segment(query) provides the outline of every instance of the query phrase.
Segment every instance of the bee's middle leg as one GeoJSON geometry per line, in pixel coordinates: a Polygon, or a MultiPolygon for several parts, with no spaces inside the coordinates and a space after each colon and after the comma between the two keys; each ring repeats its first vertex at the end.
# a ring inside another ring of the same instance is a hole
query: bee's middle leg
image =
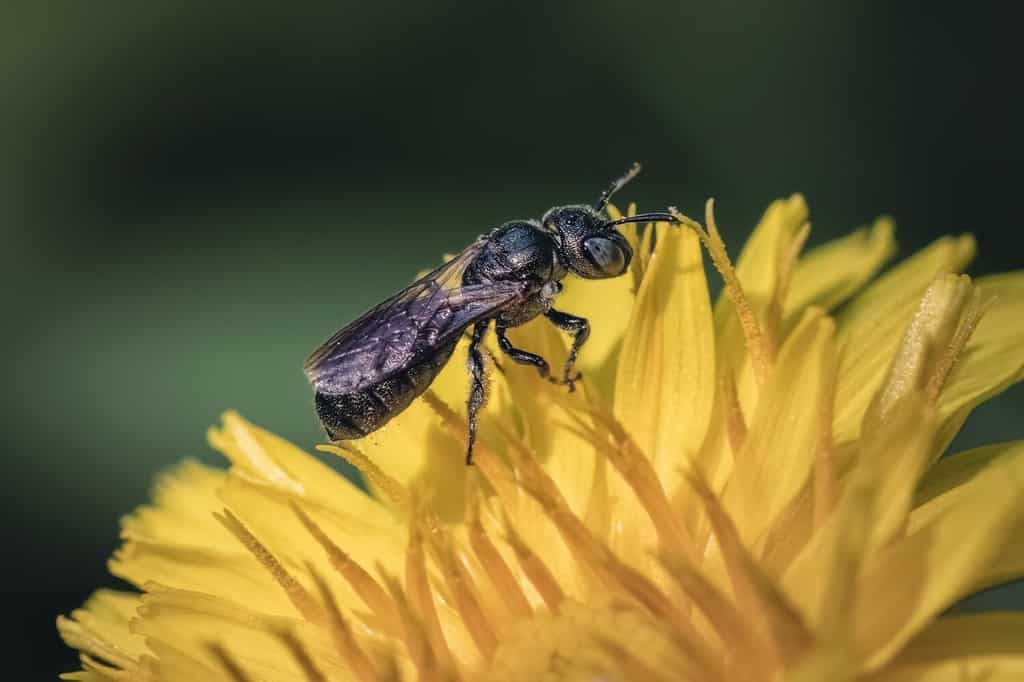
{"type": "Polygon", "coordinates": [[[542,356],[514,347],[506,335],[507,327],[496,326],[496,331],[499,347],[503,353],[507,355],[514,361],[520,364],[535,366],[542,378],[548,378],[550,374],[549,364],[542,356]]]}

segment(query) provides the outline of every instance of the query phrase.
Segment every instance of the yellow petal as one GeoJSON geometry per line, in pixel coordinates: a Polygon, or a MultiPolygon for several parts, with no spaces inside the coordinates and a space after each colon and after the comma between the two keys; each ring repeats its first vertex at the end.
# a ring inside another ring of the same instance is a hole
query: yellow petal
{"type": "Polygon", "coordinates": [[[973,289],[968,276],[948,274],[938,277],[925,291],[904,333],[881,386],[866,411],[862,428],[868,432],[886,419],[893,406],[913,391],[924,390],[943,355],[943,351],[948,348],[960,324],[962,314],[971,300],[973,289]]]}
{"type": "MultiPolygon", "coordinates": [[[[584,513],[592,493],[596,456],[593,446],[574,431],[563,427],[572,422],[571,414],[586,413],[590,383],[578,384],[575,391],[569,392],[567,388],[542,379],[533,367],[521,366],[504,357],[503,379],[509,390],[511,401],[522,418],[525,444],[553,478],[575,513],[584,513]]],[[[546,358],[551,365],[552,374],[560,378],[567,353],[567,337],[545,318],[537,318],[523,326],[509,330],[509,337],[516,346],[546,358]]]]}
{"type": "MultiPolygon", "coordinates": [[[[982,448],[944,458],[938,462],[923,480],[917,496],[918,505],[911,514],[909,521],[910,533],[942,520],[944,514],[984,502],[992,477],[1013,479],[1014,474],[1024,469],[1024,441],[982,448]]],[[[982,567],[968,591],[974,591],[1024,577],[1024,543],[1016,542],[1007,544],[989,563],[982,567]]],[[[1017,530],[1017,536],[1024,534],[1024,522],[1017,530]]]]}
{"type": "MultiPolygon", "coordinates": [[[[368,607],[346,581],[341,580],[331,567],[325,550],[303,524],[290,505],[297,504],[329,538],[335,539],[350,560],[374,574],[381,568],[394,574],[404,564],[407,529],[397,518],[382,522],[350,515],[347,509],[323,506],[279,492],[271,492],[237,476],[231,476],[220,492],[220,499],[258,540],[271,549],[277,559],[296,577],[308,573],[307,564],[311,564],[318,574],[331,577],[330,586],[342,607],[364,609],[368,607]]],[[[235,537],[231,547],[240,547],[235,537]]],[[[213,594],[228,594],[221,590],[213,594]]]]}
{"type": "Polygon", "coordinates": [[[864,561],[874,553],[869,548],[877,547],[903,529],[913,489],[930,452],[931,439],[934,433],[934,419],[922,392],[909,395],[876,430],[864,436],[848,454],[852,468],[845,478],[841,496],[834,510],[799,551],[783,575],[784,588],[815,630],[835,641],[846,641],[851,626],[849,614],[860,591],[858,580],[864,561]],[[918,424],[923,421],[933,424],[917,433],[918,424]]]}
{"type": "Polygon", "coordinates": [[[822,646],[802,658],[794,669],[787,671],[784,678],[785,682],[842,682],[858,679],[856,662],[849,660],[848,654],[840,649],[822,646]]]}
{"type": "Polygon", "coordinates": [[[212,670],[224,670],[210,648],[210,644],[220,644],[239,661],[244,661],[244,669],[253,679],[296,680],[305,680],[302,670],[276,633],[287,630],[299,637],[318,663],[329,674],[347,680],[347,670],[323,631],[300,620],[270,617],[220,598],[184,591],[153,588],[144,596],[139,619],[133,623],[133,631],[142,636],[170,644],[183,655],[212,670]]]}
{"type": "Polygon", "coordinates": [[[73,612],[70,619],[58,618],[58,630],[66,643],[84,653],[101,659],[124,669],[133,669],[141,656],[149,652],[144,639],[130,632],[128,626],[140,603],[140,595],[109,590],[99,590],[90,597],[83,607],[73,612]]]}
{"type": "Polygon", "coordinates": [[[987,446],[948,456],[941,459],[929,470],[920,483],[915,495],[914,506],[915,525],[919,526],[933,519],[952,504],[957,504],[962,497],[970,492],[969,483],[984,471],[994,467],[1013,466],[1012,462],[1015,458],[1024,457],[1024,441],[1014,441],[1006,443],[987,446]]]}
{"type": "Polygon", "coordinates": [[[863,561],[879,547],[904,533],[914,488],[930,455],[936,420],[923,394],[919,392],[904,399],[888,420],[862,439],[851,458],[854,468],[845,478],[842,494],[835,509],[796,555],[783,576],[783,584],[787,592],[817,630],[838,641],[845,640],[849,626],[848,614],[858,591],[856,583],[863,561]]]}
{"type": "Polygon", "coordinates": [[[1011,613],[991,613],[949,616],[939,619],[926,628],[912,640],[895,661],[899,665],[935,664],[944,661],[1014,656],[1020,658],[1020,662],[1024,667],[1024,612],[1011,613]]]}
{"type": "MultiPolygon", "coordinates": [[[[217,668],[186,654],[162,640],[149,639],[154,656],[145,658],[139,669],[143,672],[139,676],[140,681],[185,680],[209,680],[219,682],[237,682],[237,678],[230,675],[225,667],[217,668]]],[[[233,657],[231,662],[237,662],[233,657]]]]}
{"type": "Polygon", "coordinates": [[[771,637],[782,663],[788,665],[805,652],[812,639],[812,634],[802,616],[776,583],[766,573],[755,557],[741,541],[739,530],[706,483],[695,472],[688,479],[694,493],[699,497],[715,539],[722,563],[734,590],[739,608],[750,615],[771,637]]]}
{"type": "MultiPolygon", "coordinates": [[[[590,384],[579,384],[572,394],[563,386],[555,385],[541,378],[535,368],[516,364],[504,355],[498,355],[504,369],[492,379],[491,390],[500,389],[507,391],[509,410],[491,422],[481,421],[481,431],[491,425],[495,432],[508,429],[511,422],[521,423],[522,436],[504,444],[512,461],[523,456],[535,459],[552,479],[575,514],[584,515],[593,495],[597,455],[592,444],[575,431],[564,427],[574,421],[572,416],[586,412],[590,384]]],[[[505,511],[523,541],[542,558],[560,580],[561,588],[572,594],[578,594],[577,568],[567,547],[541,506],[523,491],[516,491],[517,502],[505,511]]],[[[548,360],[555,376],[561,376],[561,368],[567,355],[567,337],[545,318],[537,318],[522,326],[509,330],[509,338],[515,346],[543,356],[548,360]]],[[[481,438],[490,439],[494,434],[482,434],[481,438]]]]}
{"type": "Polygon", "coordinates": [[[212,517],[212,512],[224,507],[216,492],[227,478],[224,472],[213,470],[194,462],[188,462],[164,475],[156,487],[154,504],[141,507],[122,521],[122,535],[126,541],[109,562],[111,572],[140,588],[153,581],[180,588],[221,593],[269,613],[290,614],[294,609],[279,589],[267,589],[272,584],[266,573],[224,528],[212,517]]]}
{"type": "MultiPolygon", "coordinates": [[[[118,676],[104,674],[99,672],[85,671],[81,671],[73,673],[65,673],[60,675],[58,679],[76,682],[118,682],[118,676]]],[[[82,665],[87,665],[84,661],[82,665]]]]}
{"type": "Polygon", "coordinates": [[[830,644],[842,644],[844,649],[851,636],[850,613],[858,596],[857,580],[864,562],[878,500],[877,489],[870,477],[856,474],[848,482],[837,507],[784,577],[784,587],[823,641],[830,644]],[[813,567],[812,572],[807,571],[808,566],[813,567]]]}
{"type": "Polygon", "coordinates": [[[613,393],[616,365],[624,333],[633,307],[634,297],[628,276],[600,280],[585,280],[569,276],[564,282],[565,289],[555,303],[556,309],[589,320],[591,328],[591,334],[578,359],[577,366],[591,386],[610,404],[613,393]]]}
{"type": "Polygon", "coordinates": [[[539,616],[529,621],[522,621],[506,633],[489,668],[481,678],[490,682],[533,682],[539,680],[556,680],[560,682],[590,682],[606,676],[609,672],[617,669],[616,660],[600,643],[606,641],[618,644],[625,650],[639,657],[651,670],[683,669],[699,673],[704,671],[694,667],[692,661],[680,662],[669,635],[640,612],[624,608],[620,610],[602,604],[603,599],[596,599],[596,603],[582,604],[567,602],[560,615],[539,616]]]}
{"type": "Polygon", "coordinates": [[[200,546],[228,539],[228,535],[222,534],[210,516],[210,512],[221,507],[216,493],[227,478],[225,471],[211,468],[192,460],[186,460],[174,468],[158,477],[152,492],[153,502],[140,507],[122,519],[121,538],[127,540],[144,540],[173,542],[177,544],[200,546]]]}
{"type": "Polygon", "coordinates": [[[758,402],[745,446],[737,457],[733,476],[725,490],[725,504],[735,518],[745,539],[749,542],[758,538],[783,508],[792,501],[806,482],[813,467],[816,443],[820,433],[819,404],[831,397],[822,393],[828,384],[825,379],[835,362],[834,321],[812,308],[787,340],[758,402]]]}
{"type": "Polygon", "coordinates": [[[666,491],[670,494],[679,486],[679,469],[700,446],[709,423],[713,402],[715,379],[715,355],[713,326],[699,238],[691,231],[662,225],[658,235],[658,244],[640,288],[620,356],[615,390],[614,413],[639,446],[651,459],[666,491]]]}
{"type": "MultiPolygon", "coordinates": [[[[786,199],[774,201],[765,212],[743,249],[736,263],[735,270],[754,315],[764,326],[772,300],[776,297],[781,273],[799,230],[807,222],[808,210],[804,196],[795,194],[786,199]]],[[[745,412],[751,413],[757,400],[752,368],[744,343],[744,335],[733,303],[723,291],[716,302],[714,309],[715,336],[720,369],[735,372],[739,399],[745,412]]],[[[778,339],[772,338],[765,341],[773,348],[778,339]]]]}
{"type": "Polygon", "coordinates": [[[385,519],[390,513],[350,481],[284,439],[250,423],[233,411],[223,414],[223,425],[221,429],[211,428],[208,434],[211,445],[228,457],[238,472],[280,489],[311,499],[345,508],[354,515],[368,519],[385,519]]]}
{"type": "Polygon", "coordinates": [[[115,553],[109,564],[110,573],[142,588],[153,580],[173,587],[217,594],[246,603],[264,613],[280,615],[293,615],[296,609],[262,568],[235,542],[233,547],[226,538],[225,548],[194,547],[144,541],[127,543],[115,553]]]}
{"type": "Polygon", "coordinates": [[[1015,680],[1024,679],[1024,657],[1018,656],[985,658],[980,660],[953,660],[934,663],[901,667],[897,666],[890,670],[884,670],[874,675],[859,678],[871,682],[959,682],[1015,680]]]}
{"type": "MultiPolygon", "coordinates": [[[[802,194],[794,194],[788,198],[774,201],[764,213],[759,223],[747,241],[737,261],[736,272],[748,297],[755,308],[766,305],[778,282],[779,270],[783,256],[789,248],[793,236],[807,220],[809,210],[802,194]]],[[[716,322],[718,322],[719,307],[724,306],[726,298],[722,297],[716,304],[716,322]]]]}
{"type": "Polygon", "coordinates": [[[894,254],[896,247],[893,235],[893,224],[890,218],[880,218],[869,228],[862,228],[848,235],[811,250],[800,259],[796,266],[785,305],[785,315],[788,320],[806,307],[814,305],[829,311],[842,303],[863,287],[894,254]]]}
{"type": "Polygon", "coordinates": [[[869,540],[871,548],[885,545],[905,532],[913,502],[914,492],[932,456],[937,425],[937,420],[933,409],[922,392],[918,392],[903,397],[893,406],[886,422],[861,437],[860,452],[856,466],[866,468],[876,489],[876,508],[869,540]]]}
{"type": "Polygon", "coordinates": [[[976,589],[995,559],[1019,538],[1019,531],[1024,519],[1024,502],[1019,494],[1024,482],[1024,459],[1017,459],[1009,466],[985,471],[972,480],[973,491],[964,500],[902,540],[870,558],[859,592],[861,596],[855,617],[858,651],[865,656],[871,669],[883,665],[941,611],[976,589]]]}
{"type": "Polygon", "coordinates": [[[937,403],[940,416],[945,423],[940,441],[942,447],[949,442],[974,408],[1024,378],[1024,301],[1024,271],[979,278],[977,283],[986,306],[984,314],[944,384],[937,403]]]}
{"type": "MultiPolygon", "coordinates": [[[[246,602],[269,613],[290,614],[295,610],[280,589],[274,588],[270,577],[228,531],[210,515],[229,503],[266,543],[285,552],[281,559],[294,570],[302,570],[305,558],[324,561],[323,552],[301,525],[288,505],[290,500],[305,499],[291,491],[235,472],[230,476],[189,461],[175,470],[163,476],[155,489],[155,504],[142,507],[123,521],[122,537],[127,541],[110,562],[112,572],[140,587],[152,581],[184,589],[207,591],[245,601],[247,591],[258,585],[258,597],[246,602]]],[[[393,518],[361,518],[334,511],[327,518],[319,518],[323,502],[304,500],[313,515],[336,537],[348,538],[355,558],[366,565],[397,565],[400,555],[400,531],[393,518]]],[[[341,589],[345,604],[362,604],[349,590],[341,589]]]]}
{"type": "Polygon", "coordinates": [[[891,664],[871,677],[872,682],[895,681],[961,682],[966,679],[1014,680],[1024,678],[1024,613],[986,613],[943,617],[931,624],[915,637],[891,664]]]}
{"type": "Polygon", "coordinates": [[[841,352],[835,411],[835,436],[838,443],[851,440],[859,434],[864,413],[884,379],[905,329],[920,301],[922,295],[938,274],[962,269],[972,259],[975,249],[973,237],[966,236],[958,238],[943,238],[894,268],[854,299],[838,318],[838,341],[841,352]]]}

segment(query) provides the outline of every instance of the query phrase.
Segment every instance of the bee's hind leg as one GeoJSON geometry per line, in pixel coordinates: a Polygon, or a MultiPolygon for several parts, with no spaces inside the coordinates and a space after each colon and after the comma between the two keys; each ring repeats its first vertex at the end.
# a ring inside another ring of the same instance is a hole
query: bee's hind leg
{"type": "Polygon", "coordinates": [[[479,411],[486,402],[486,378],[484,361],[480,347],[488,329],[489,321],[485,320],[474,325],[468,352],[468,367],[470,374],[470,394],[467,402],[468,422],[468,436],[466,458],[466,465],[472,465],[473,450],[477,435],[478,415],[479,411]]]}

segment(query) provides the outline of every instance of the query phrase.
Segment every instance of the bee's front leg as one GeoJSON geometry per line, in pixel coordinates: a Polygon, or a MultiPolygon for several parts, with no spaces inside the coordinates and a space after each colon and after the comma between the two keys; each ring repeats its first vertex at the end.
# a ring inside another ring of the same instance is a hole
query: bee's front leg
{"type": "Polygon", "coordinates": [[[571,315],[551,308],[544,315],[558,328],[573,334],[573,341],[564,369],[563,377],[561,382],[568,386],[570,393],[575,389],[574,382],[582,379],[582,374],[573,370],[580,350],[589,337],[590,329],[589,322],[584,318],[571,315]]]}

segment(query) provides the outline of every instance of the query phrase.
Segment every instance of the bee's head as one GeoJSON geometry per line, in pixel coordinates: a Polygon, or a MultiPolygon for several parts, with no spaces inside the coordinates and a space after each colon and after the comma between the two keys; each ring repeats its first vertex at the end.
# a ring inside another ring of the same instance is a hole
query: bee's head
{"type": "Polygon", "coordinates": [[[541,219],[545,229],[558,236],[561,256],[566,267],[577,276],[591,279],[615,277],[621,275],[626,271],[632,257],[632,250],[624,237],[610,224],[608,219],[592,207],[584,205],[551,208],[541,219]]]}
{"type": "Polygon", "coordinates": [[[542,218],[542,226],[558,238],[562,260],[567,268],[578,276],[591,279],[615,277],[624,274],[632,258],[632,250],[625,238],[614,227],[621,224],[657,221],[678,222],[674,216],[666,212],[655,212],[622,217],[615,220],[609,219],[604,212],[609,199],[614,193],[637,175],[640,170],[640,164],[635,162],[624,175],[614,181],[593,206],[585,205],[575,205],[551,208],[542,218]]]}

